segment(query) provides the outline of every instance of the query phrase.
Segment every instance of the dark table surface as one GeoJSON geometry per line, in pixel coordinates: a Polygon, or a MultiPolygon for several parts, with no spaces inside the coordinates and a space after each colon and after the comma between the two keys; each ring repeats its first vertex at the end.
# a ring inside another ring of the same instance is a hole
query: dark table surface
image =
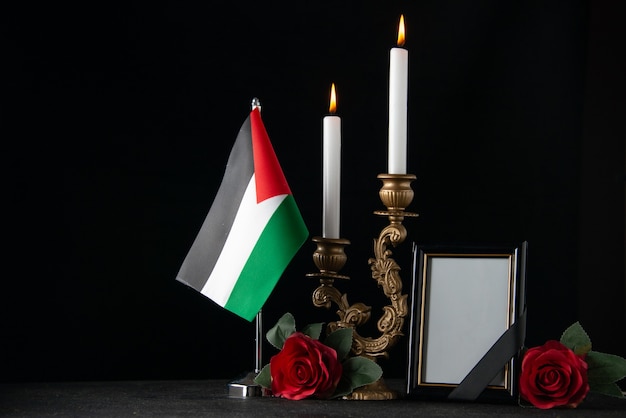
{"type": "MultiPolygon", "coordinates": [[[[0,383],[0,417],[218,417],[268,416],[275,417],[386,417],[407,416],[432,417],[467,416],[472,417],[499,416],[576,417],[593,417],[597,416],[626,417],[626,400],[595,395],[591,395],[576,409],[561,409],[543,410],[515,405],[410,400],[402,398],[382,401],[314,400],[293,401],[268,397],[229,398],[227,380],[215,380],[175,381],[54,382],[28,383],[0,383]]],[[[403,381],[387,381],[393,389],[402,388],[403,381]]]]}

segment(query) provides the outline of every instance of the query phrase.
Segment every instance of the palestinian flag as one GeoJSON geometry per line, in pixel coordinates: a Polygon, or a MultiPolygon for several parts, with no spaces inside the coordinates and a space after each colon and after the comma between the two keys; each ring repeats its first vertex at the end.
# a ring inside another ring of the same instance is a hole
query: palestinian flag
{"type": "Polygon", "coordinates": [[[226,309],[249,321],[253,319],[265,303],[285,269],[309,235],[308,231],[282,171],[262,121],[259,110],[255,107],[243,124],[230,154],[222,182],[208,214],[177,275],[177,280],[195,289],[226,309]]]}

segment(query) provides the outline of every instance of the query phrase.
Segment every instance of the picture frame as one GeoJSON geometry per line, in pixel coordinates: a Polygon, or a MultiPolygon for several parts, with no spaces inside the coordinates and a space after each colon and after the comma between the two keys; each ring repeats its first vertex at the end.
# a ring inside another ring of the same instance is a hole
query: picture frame
{"type": "Polygon", "coordinates": [[[453,244],[413,246],[413,275],[407,370],[407,397],[412,398],[490,402],[518,402],[518,363],[524,343],[526,307],[525,293],[527,242],[517,244],[493,245],[459,245],[453,244]]]}

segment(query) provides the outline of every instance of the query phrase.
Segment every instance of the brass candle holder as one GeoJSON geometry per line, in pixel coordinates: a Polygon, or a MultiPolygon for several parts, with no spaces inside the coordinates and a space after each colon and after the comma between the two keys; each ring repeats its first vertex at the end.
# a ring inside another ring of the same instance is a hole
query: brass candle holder
{"type": "MultiPolygon", "coordinates": [[[[404,319],[408,314],[407,295],[402,293],[402,281],[399,274],[400,267],[392,257],[390,246],[396,247],[406,239],[407,232],[402,223],[405,217],[418,217],[415,213],[405,212],[405,208],[413,201],[414,193],[410,184],[416,177],[411,174],[378,174],[383,183],[379,193],[382,203],[387,207],[387,211],[375,211],[374,214],[388,217],[390,223],[380,233],[374,244],[375,257],[368,260],[373,277],[391,303],[383,308],[383,313],[377,324],[378,331],[382,334],[375,338],[361,336],[357,331],[357,327],[366,323],[371,317],[371,307],[363,303],[349,304],[347,295],[339,291],[334,285],[334,279],[350,279],[338,273],[348,260],[344,248],[351,243],[345,239],[333,239],[318,237],[311,239],[318,245],[313,254],[314,263],[320,272],[307,274],[307,277],[319,277],[320,285],[313,291],[312,298],[314,306],[329,309],[333,303],[337,305],[339,320],[328,324],[328,332],[341,328],[353,328],[352,354],[365,357],[376,361],[380,357],[388,358],[388,349],[394,345],[403,334],[404,319]]],[[[345,399],[357,400],[385,400],[397,398],[397,392],[389,389],[382,378],[377,381],[357,389],[345,399]]]]}

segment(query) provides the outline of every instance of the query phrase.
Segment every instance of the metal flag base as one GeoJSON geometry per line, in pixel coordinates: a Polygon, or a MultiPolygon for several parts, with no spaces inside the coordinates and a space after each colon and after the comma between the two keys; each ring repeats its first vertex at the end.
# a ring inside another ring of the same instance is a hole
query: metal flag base
{"type": "Polygon", "coordinates": [[[261,386],[254,382],[254,378],[257,376],[257,372],[251,372],[242,378],[233,381],[228,384],[228,396],[231,397],[242,398],[263,396],[263,389],[261,386]]]}
{"type": "Polygon", "coordinates": [[[243,377],[235,380],[228,384],[228,396],[231,397],[244,398],[262,396],[266,396],[269,391],[253,381],[262,369],[262,311],[259,311],[256,316],[255,337],[256,342],[255,353],[255,371],[249,373],[243,377]]]}

